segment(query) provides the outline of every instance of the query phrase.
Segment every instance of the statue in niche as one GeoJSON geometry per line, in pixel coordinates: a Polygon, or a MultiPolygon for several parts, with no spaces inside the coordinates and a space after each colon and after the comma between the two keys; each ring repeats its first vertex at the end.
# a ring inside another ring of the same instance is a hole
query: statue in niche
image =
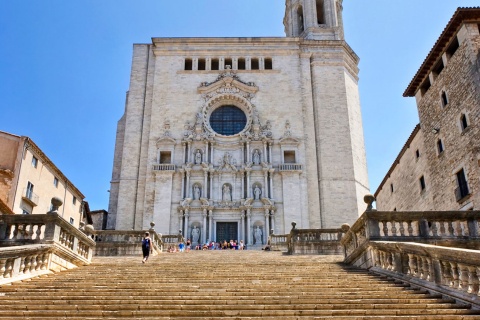
{"type": "Polygon", "coordinates": [[[254,200],[260,200],[261,195],[262,193],[261,188],[257,185],[255,185],[253,192],[254,196],[254,200]]]}
{"type": "Polygon", "coordinates": [[[193,195],[194,200],[199,200],[201,195],[201,190],[199,186],[197,185],[195,185],[193,189],[193,195]]]}
{"type": "Polygon", "coordinates": [[[256,229],[254,231],[254,236],[255,244],[261,244],[262,242],[262,237],[263,233],[260,227],[258,226],[256,226],[256,229]]]}
{"type": "Polygon", "coordinates": [[[254,154],[253,152],[252,160],[253,164],[258,165],[260,164],[260,153],[258,149],[255,149],[254,154]]]}
{"type": "Polygon", "coordinates": [[[195,225],[191,232],[192,242],[194,244],[198,244],[199,242],[200,233],[200,229],[196,226],[195,225]]]}
{"type": "Polygon", "coordinates": [[[198,148],[195,154],[195,164],[201,164],[202,160],[202,155],[200,150],[198,148]]]}
{"type": "Polygon", "coordinates": [[[231,201],[232,197],[231,199],[231,190],[229,185],[225,184],[223,187],[223,200],[226,201],[231,201]]]}

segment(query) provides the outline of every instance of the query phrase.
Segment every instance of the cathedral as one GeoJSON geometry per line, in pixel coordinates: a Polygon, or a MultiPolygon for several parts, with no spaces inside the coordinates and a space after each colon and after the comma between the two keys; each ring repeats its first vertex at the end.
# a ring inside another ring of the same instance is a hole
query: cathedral
{"type": "Polygon", "coordinates": [[[134,44],[130,83],[124,113],[118,123],[109,204],[108,229],[125,230],[149,229],[152,221],[158,234],[181,234],[195,244],[209,241],[242,240],[249,245],[265,245],[269,233],[284,234],[290,230],[292,222],[296,222],[297,228],[338,228],[344,223],[353,223],[364,209],[363,196],[369,192],[358,84],[358,57],[344,40],[342,13],[342,0],[286,0],[284,21],[286,37],[234,38],[152,38],[152,44],[134,44]]]}

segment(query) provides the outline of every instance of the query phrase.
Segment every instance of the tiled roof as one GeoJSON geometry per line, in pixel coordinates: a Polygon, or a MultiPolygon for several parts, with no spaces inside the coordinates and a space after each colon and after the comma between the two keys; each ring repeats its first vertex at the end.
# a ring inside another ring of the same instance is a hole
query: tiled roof
{"type": "Polygon", "coordinates": [[[476,21],[480,22],[480,7],[462,7],[457,9],[455,13],[446,26],[441,35],[431,50],[407,88],[403,94],[404,97],[413,97],[421,85],[432,69],[451,41],[452,37],[456,35],[459,29],[464,22],[476,21]]]}

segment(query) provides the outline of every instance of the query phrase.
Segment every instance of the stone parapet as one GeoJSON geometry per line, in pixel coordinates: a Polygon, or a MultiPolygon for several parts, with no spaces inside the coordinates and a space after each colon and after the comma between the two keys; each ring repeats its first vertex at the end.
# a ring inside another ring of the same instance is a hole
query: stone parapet
{"type": "MultiPolygon", "coordinates": [[[[129,256],[133,255],[142,256],[142,240],[146,231],[138,230],[125,231],[117,230],[101,230],[97,231],[93,231],[93,235],[96,245],[95,256],[129,256]]],[[[153,255],[159,254],[162,250],[163,246],[162,235],[155,232],[156,231],[149,230],[153,245],[153,255]]]]}

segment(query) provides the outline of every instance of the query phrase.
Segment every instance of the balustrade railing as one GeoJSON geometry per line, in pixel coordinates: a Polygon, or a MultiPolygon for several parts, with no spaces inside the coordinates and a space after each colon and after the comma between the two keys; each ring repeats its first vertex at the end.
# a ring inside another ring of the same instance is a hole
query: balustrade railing
{"type": "MultiPolygon", "coordinates": [[[[97,230],[92,232],[92,236],[96,243],[95,255],[100,256],[142,255],[141,244],[146,231],[138,230],[125,231],[115,230],[97,230]]],[[[153,230],[149,230],[150,237],[152,240],[154,254],[156,254],[162,251],[163,245],[163,239],[162,235],[158,234],[153,230]]]]}
{"type": "Polygon", "coordinates": [[[331,255],[336,254],[343,254],[343,249],[340,243],[340,241],[344,233],[343,229],[297,229],[293,228],[287,238],[288,250],[288,254],[327,254],[331,255]]]}
{"type": "Polygon", "coordinates": [[[279,166],[279,170],[280,172],[289,171],[301,171],[303,170],[303,166],[300,164],[280,164],[279,166]]]}
{"type": "Polygon", "coordinates": [[[153,170],[156,171],[175,171],[176,167],[174,164],[154,164],[153,166],[153,170]]]}
{"type": "Polygon", "coordinates": [[[271,250],[276,251],[288,251],[288,240],[289,234],[279,235],[271,234],[269,240],[270,238],[270,242],[271,250]]]}
{"type": "Polygon", "coordinates": [[[47,214],[23,215],[0,215],[0,283],[4,283],[28,278],[40,273],[62,270],[90,263],[96,243],[84,233],[67,222],[56,213],[52,212],[47,214]]]}
{"type": "Polygon", "coordinates": [[[464,302],[473,304],[479,308],[480,259],[480,211],[434,212],[386,212],[368,211],[363,214],[346,233],[341,242],[344,247],[345,257],[345,263],[390,276],[420,287],[447,295],[464,302]]]}

